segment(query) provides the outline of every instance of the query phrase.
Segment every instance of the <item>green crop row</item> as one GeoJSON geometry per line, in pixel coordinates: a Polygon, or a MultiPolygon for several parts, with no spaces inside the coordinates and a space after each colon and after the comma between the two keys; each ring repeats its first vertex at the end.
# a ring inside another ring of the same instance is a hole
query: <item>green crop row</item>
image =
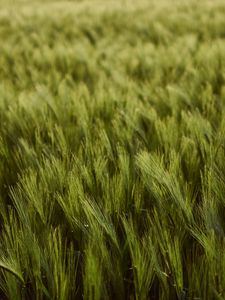
{"type": "Polygon", "coordinates": [[[225,1],[135,1],[130,0],[122,1],[16,1],[0,2],[0,292],[0,299],[21,300],[25,299],[88,300],[126,299],[175,300],[221,300],[225,298],[225,38],[225,1]]]}

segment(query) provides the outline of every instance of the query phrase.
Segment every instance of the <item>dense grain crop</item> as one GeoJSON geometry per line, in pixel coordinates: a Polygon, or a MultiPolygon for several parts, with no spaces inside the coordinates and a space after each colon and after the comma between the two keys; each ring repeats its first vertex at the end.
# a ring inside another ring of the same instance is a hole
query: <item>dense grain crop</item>
{"type": "Polygon", "coordinates": [[[66,299],[104,300],[111,299],[152,300],[225,299],[225,1],[115,0],[54,1],[0,0],[0,299],[21,300],[66,299]]]}

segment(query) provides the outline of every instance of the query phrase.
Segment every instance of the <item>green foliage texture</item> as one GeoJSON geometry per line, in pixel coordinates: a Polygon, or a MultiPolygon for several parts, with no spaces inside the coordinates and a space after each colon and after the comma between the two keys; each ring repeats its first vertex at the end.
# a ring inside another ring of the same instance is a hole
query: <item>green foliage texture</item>
{"type": "Polygon", "coordinates": [[[21,300],[53,299],[58,300],[109,300],[114,299],[149,300],[221,300],[225,299],[225,4],[223,0],[200,1],[170,0],[118,0],[42,1],[0,0],[0,299],[21,300]]]}

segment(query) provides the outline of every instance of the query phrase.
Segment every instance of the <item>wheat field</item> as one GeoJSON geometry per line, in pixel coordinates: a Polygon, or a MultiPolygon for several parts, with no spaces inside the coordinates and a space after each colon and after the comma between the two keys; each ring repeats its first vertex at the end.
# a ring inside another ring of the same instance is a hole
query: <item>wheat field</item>
{"type": "Polygon", "coordinates": [[[221,0],[210,1],[160,0],[82,0],[78,1],[28,0],[0,0],[0,299],[25,300],[112,300],[221,300],[225,299],[225,2],[221,0]]]}

